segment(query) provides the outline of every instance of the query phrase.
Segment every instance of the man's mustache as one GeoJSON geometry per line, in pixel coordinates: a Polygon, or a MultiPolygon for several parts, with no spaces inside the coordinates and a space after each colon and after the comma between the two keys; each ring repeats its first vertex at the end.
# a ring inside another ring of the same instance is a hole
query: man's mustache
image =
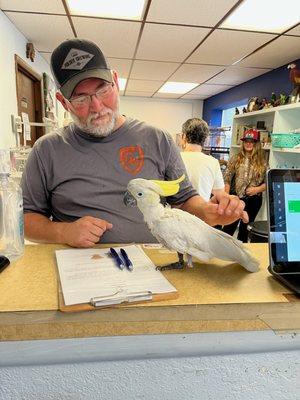
{"type": "Polygon", "coordinates": [[[91,113],[88,118],[88,121],[86,122],[92,122],[93,120],[98,118],[101,117],[108,115],[112,115],[112,110],[108,109],[107,110],[103,110],[100,112],[95,113],[91,113]]]}

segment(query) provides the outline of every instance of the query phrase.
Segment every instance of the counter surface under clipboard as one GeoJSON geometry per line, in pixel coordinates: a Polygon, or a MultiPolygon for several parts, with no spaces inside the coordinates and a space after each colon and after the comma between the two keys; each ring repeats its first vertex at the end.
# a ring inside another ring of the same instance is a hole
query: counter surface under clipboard
{"type": "MultiPolygon", "coordinates": [[[[219,260],[213,260],[209,263],[195,263],[195,268],[191,269],[165,271],[164,275],[177,289],[179,293],[178,299],[122,306],[118,308],[109,308],[95,311],[65,314],[58,311],[58,284],[55,255],[55,250],[67,248],[66,246],[50,245],[27,245],[23,257],[9,266],[0,276],[0,340],[16,340],[60,338],[148,334],[236,331],[273,329],[283,331],[300,329],[300,299],[295,296],[286,288],[274,280],[267,271],[268,261],[268,248],[266,243],[247,244],[260,261],[261,270],[257,273],[249,273],[239,265],[219,260]]],[[[176,254],[156,249],[144,249],[157,266],[176,260],[176,254]]]]}

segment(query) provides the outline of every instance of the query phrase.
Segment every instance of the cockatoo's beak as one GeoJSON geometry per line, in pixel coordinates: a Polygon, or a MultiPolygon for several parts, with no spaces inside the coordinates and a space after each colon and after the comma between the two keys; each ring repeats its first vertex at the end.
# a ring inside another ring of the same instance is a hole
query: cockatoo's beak
{"type": "Polygon", "coordinates": [[[136,200],[129,191],[126,191],[123,198],[123,201],[126,206],[129,206],[134,207],[132,206],[137,206],[137,202],[136,200]]]}

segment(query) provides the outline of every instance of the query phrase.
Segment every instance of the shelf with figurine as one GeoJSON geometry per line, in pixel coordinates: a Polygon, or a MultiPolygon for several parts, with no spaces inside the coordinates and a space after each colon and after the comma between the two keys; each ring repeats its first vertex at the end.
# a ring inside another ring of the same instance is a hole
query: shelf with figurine
{"type": "Polygon", "coordinates": [[[288,103],[283,105],[275,106],[268,107],[253,111],[248,111],[241,114],[235,114],[234,119],[248,118],[248,117],[260,115],[273,114],[277,111],[295,110],[299,111],[300,107],[300,102],[296,102],[298,103],[288,103]]]}
{"type": "Polygon", "coordinates": [[[281,111],[289,109],[298,109],[300,106],[300,71],[295,63],[290,63],[287,68],[290,70],[289,75],[289,79],[293,86],[292,92],[288,95],[284,93],[281,93],[277,96],[275,92],[272,92],[271,97],[269,100],[265,98],[255,97],[249,98],[248,102],[247,107],[243,107],[242,115],[237,107],[235,111],[235,118],[242,118],[250,116],[258,115],[262,114],[273,113],[276,111],[281,111]]]}
{"type": "Polygon", "coordinates": [[[275,93],[272,93],[270,100],[254,97],[250,98],[246,107],[244,107],[242,115],[237,108],[236,113],[233,119],[231,143],[231,154],[235,154],[238,150],[241,144],[240,140],[243,136],[245,131],[250,129],[254,129],[260,132],[260,139],[263,149],[268,150],[270,168],[300,168],[300,159],[299,155],[300,151],[300,71],[294,63],[288,66],[290,73],[289,78],[293,85],[293,90],[288,96],[282,93],[277,97],[275,93]]]}

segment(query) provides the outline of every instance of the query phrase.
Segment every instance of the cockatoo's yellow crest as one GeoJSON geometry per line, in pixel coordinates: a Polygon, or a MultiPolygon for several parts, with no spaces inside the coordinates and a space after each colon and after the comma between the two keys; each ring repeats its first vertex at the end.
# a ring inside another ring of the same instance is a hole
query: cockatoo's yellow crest
{"type": "Polygon", "coordinates": [[[150,181],[152,182],[159,186],[162,192],[162,195],[166,197],[169,196],[176,194],[179,190],[180,186],[179,184],[185,179],[185,175],[184,174],[179,178],[177,179],[172,181],[168,181],[152,180],[150,181]]]}

